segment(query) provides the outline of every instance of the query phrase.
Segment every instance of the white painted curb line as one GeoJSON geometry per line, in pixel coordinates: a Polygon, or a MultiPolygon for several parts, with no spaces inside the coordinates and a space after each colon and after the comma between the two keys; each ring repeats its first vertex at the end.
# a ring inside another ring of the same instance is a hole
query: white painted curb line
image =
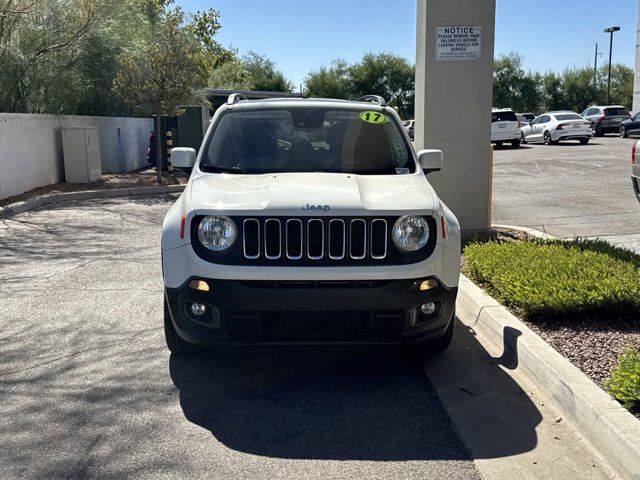
{"type": "Polygon", "coordinates": [[[127,196],[172,193],[181,193],[184,189],[186,185],[170,185],[166,186],[157,186],[137,187],[117,189],[93,190],[73,192],[67,192],[41,196],[10,204],[4,207],[0,207],[0,218],[6,218],[53,203],[67,202],[77,200],[83,200],[101,198],[122,197],[127,196]]]}
{"type": "Polygon", "coordinates": [[[640,421],[631,414],[576,367],[501,305],[466,277],[461,275],[456,313],[459,320],[474,331],[481,343],[487,342],[496,347],[502,346],[517,358],[517,370],[550,397],[564,417],[575,425],[585,437],[609,462],[613,468],[625,478],[632,480],[640,480],[640,421]]]}

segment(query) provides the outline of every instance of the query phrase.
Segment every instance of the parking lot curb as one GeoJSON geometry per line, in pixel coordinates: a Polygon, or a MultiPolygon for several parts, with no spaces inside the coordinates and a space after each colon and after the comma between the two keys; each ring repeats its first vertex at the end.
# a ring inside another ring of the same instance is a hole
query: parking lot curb
{"type": "Polygon", "coordinates": [[[55,203],[62,203],[71,201],[93,199],[157,194],[172,193],[181,193],[184,189],[186,185],[170,185],[166,186],[155,186],[124,188],[119,189],[93,190],[59,193],[41,196],[10,204],[0,208],[0,218],[6,218],[38,208],[47,205],[55,203]]]}
{"type": "Polygon", "coordinates": [[[511,364],[551,399],[564,418],[574,424],[584,436],[623,477],[632,480],[640,480],[640,422],[635,417],[515,316],[462,274],[457,304],[457,318],[473,331],[482,345],[488,343],[495,349],[503,347],[503,356],[510,356],[515,359],[511,364]]]}
{"type": "Polygon", "coordinates": [[[500,228],[522,232],[532,237],[541,239],[546,240],[557,240],[558,238],[541,231],[535,229],[524,227],[509,225],[497,224],[493,224],[492,227],[495,228],[500,228]]]}

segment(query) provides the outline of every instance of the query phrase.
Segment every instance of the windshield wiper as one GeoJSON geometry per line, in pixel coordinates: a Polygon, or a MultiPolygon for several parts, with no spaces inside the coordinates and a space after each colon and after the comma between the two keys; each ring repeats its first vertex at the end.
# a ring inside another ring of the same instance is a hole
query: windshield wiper
{"type": "Polygon", "coordinates": [[[224,167],[212,165],[201,165],[201,170],[208,173],[224,173],[243,174],[248,172],[236,167],[224,167]]]}

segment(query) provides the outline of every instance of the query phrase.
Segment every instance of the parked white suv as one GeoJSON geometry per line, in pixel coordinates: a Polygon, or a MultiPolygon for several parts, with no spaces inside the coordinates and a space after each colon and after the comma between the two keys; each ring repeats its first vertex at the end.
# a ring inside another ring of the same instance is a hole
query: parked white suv
{"type": "Polygon", "coordinates": [[[491,113],[491,119],[492,123],[491,128],[491,142],[496,144],[499,147],[508,142],[515,148],[519,147],[521,138],[520,123],[515,113],[511,109],[505,108],[498,109],[494,108],[491,113]]]}
{"type": "Polygon", "coordinates": [[[396,112],[378,96],[367,96],[358,101],[311,99],[277,99],[248,101],[236,93],[215,113],[197,158],[194,149],[176,148],[171,152],[174,166],[193,170],[185,190],[164,218],[161,246],[165,297],[165,332],[169,350],[181,354],[196,352],[203,345],[284,344],[288,343],[387,344],[417,344],[441,352],[451,341],[460,262],[460,228],[455,216],[438,198],[425,174],[442,169],[442,153],[438,150],[414,150],[396,112]]]}

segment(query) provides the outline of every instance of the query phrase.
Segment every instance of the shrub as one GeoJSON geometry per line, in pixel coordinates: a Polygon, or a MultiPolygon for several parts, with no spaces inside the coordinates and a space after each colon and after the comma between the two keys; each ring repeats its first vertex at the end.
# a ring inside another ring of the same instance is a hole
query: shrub
{"type": "Polygon", "coordinates": [[[529,241],[475,243],[467,246],[464,251],[467,273],[477,282],[481,284],[498,300],[513,310],[516,314],[533,321],[545,317],[574,318],[578,316],[594,319],[615,315],[628,317],[640,315],[640,256],[612,246],[602,241],[583,240],[557,241],[529,241]]]}
{"type": "Polygon", "coordinates": [[[632,347],[626,347],[619,355],[617,364],[611,372],[611,377],[606,383],[606,387],[611,394],[627,408],[634,413],[640,413],[640,350],[632,347]]]}

